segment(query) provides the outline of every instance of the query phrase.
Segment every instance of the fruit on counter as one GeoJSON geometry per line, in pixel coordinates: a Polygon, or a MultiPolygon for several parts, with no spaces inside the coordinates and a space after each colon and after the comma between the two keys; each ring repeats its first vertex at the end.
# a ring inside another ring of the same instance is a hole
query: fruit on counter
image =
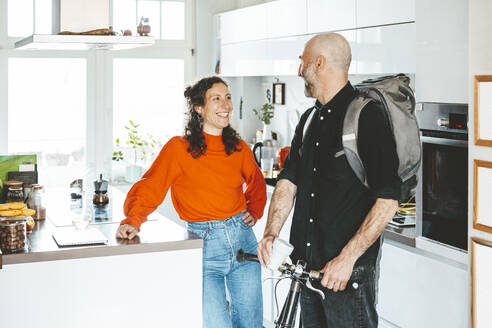
{"type": "Polygon", "coordinates": [[[13,217],[22,216],[22,210],[2,210],[4,211],[0,211],[0,217],[13,217]]]}
{"type": "Polygon", "coordinates": [[[26,227],[27,231],[32,231],[33,227],[34,229],[35,223],[35,222],[33,218],[32,217],[28,217],[27,221],[26,222],[26,227]]]}
{"type": "Polygon", "coordinates": [[[11,210],[19,210],[25,208],[26,208],[27,205],[24,203],[3,203],[5,204],[0,204],[0,211],[11,210]]]}
{"type": "Polygon", "coordinates": [[[22,211],[22,216],[31,216],[36,214],[36,211],[33,209],[24,208],[20,211],[22,211]]]}

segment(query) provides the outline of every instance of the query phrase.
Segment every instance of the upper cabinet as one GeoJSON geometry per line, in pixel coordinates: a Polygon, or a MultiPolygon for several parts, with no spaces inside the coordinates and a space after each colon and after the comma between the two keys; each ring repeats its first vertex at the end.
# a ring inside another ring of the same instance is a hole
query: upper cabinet
{"type": "Polygon", "coordinates": [[[415,21],[415,0],[357,0],[356,13],[356,25],[358,28],[407,22],[411,22],[415,21]]]}
{"type": "Polygon", "coordinates": [[[415,23],[391,25],[367,28],[357,30],[357,35],[356,56],[357,74],[382,74],[405,73],[414,73],[416,69],[415,64],[415,46],[416,40],[415,23]]]}
{"type": "Polygon", "coordinates": [[[220,28],[220,52],[221,74],[228,76],[251,76],[296,75],[299,63],[298,58],[302,53],[305,44],[310,38],[319,33],[335,31],[346,37],[352,48],[352,63],[348,74],[368,74],[415,73],[415,0],[280,0],[219,14],[220,28]]]}
{"type": "Polygon", "coordinates": [[[416,38],[416,91],[417,101],[459,103],[468,103],[469,80],[468,73],[468,0],[447,0],[445,7],[440,2],[424,0],[416,0],[416,19],[417,23],[416,38]]]}
{"type": "Polygon", "coordinates": [[[277,38],[268,40],[268,57],[270,64],[269,69],[267,70],[265,75],[297,75],[299,67],[299,63],[298,57],[302,54],[305,43],[309,40],[310,36],[297,36],[299,37],[277,38]]]}
{"type": "Polygon", "coordinates": [[[289,36],[306,34],[307,29],[306,20],[306,0],[282,0],[269,2],[265,4],[248,7],[220,14],[220,35],[222,44],[225,44],[289,36]]]}
{"type": "Polygon", "coordinates": [[[268,40],[259,40],[257,41],[252,41],[228,44],[222,46],[221,51],[221,75],[226,76],[257,76],[270,75],[271,71],[271,67],[268,55],[268,40]]]}
{"type": "Polygon", "coordinates": [[[263,39],[267,37],[267,8],[263,5],[257,5],[236,10],[221,14],[220,15],[220,36],[222,44],[224,44],[249,41],[263,39]]]}
{"type": "Polygon", "coordinates": [[[302,35],[307,33],[306,10],[306,0],[282,0],[278,1],[267,2],[264,6],[266,7],[267,29],[267,38],[276,38],[288,36],[302,35]]]}
{"type": "Polygon", "coordinates": [[[308,33],[316,33],[339,30],[352,29],[356,27],[356,0],[307,0],[307,23],[308,33]]]}

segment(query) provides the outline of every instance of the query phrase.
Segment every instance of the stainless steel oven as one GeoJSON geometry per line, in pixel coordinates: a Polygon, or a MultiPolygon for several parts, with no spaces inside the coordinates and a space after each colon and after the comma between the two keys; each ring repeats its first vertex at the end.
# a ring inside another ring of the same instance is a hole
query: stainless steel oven
{"type": "Polygon", "coordinates": [[[467,251],[468,220],[468,106],[464,104],[420,103],[417,107],[416,113],[420,129],[423,153],[416,196],[417,210],[417,235],[423,240],[447,246],[463,251],[467,251]]]}

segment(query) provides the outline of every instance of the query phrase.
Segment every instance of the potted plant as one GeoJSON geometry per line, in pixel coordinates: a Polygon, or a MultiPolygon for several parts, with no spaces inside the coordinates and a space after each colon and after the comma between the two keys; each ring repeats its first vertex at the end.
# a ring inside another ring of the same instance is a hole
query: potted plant
{"type": "Polygon", "coordinates": [[[271,133],[270,126],[271,121],[274,116],[274,105],[268,102],[267,102],[258,110],[254,108],[253,109],[254,114],[256,115],[261,122],[263,122],[263,138],[262,136],[263,141],[268,139],[272,139],[271,133]]]}
{"type": "MultiPolygon", "coordinates": [[[[139,162],[144,163],[147,158],[149,148],[152,149],[159,145],[158,141],[153,136],[149,134],[147,139],[144,138],[139,131],[139,124],[134,123],[132,120],[129,120],[129,125],[124,127],[128,132],[128,139],[125,144],[133,151],[133,165],[128,165],[125,169],[125,180],[132,183],[137,181],[141,178],[144,169],[142,165],[138,165],[139,162]]],[[[124,160],[124,156],[122,150],[120,149],[120,140],[116,138],[116,144],[117,150],[113,152],[112,160],[118,162],[124,160]]]]}

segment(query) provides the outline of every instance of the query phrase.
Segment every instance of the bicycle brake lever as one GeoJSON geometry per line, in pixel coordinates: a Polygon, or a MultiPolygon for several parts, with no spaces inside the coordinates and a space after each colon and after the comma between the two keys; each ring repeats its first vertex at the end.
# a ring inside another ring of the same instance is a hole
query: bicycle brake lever
{"type": "Polygon", "coordinates": [[[320,290],[313,287],[309,278],[308,280],[307,278],[306,283],[306,287],[311,290],[319,294],[324,301],[325,297],[324,293],[320,290]]]}

